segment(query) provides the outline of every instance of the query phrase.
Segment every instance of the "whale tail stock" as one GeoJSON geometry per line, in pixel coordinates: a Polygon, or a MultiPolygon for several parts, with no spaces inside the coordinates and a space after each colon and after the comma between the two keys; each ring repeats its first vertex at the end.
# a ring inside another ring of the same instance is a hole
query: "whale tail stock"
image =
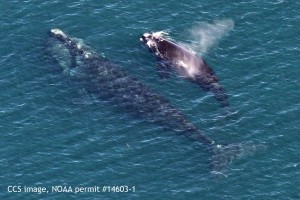
{"type": "Polygon", "coordinates": [[[200,130],[194,127],[190,127],[183,133],[186,137],[193,141],[200,142],[205,145],[207,149],[212,155],[211,160],[211,170],[212,174],[219,176],[220,175],[226,176],[225,172],[231,162],[236,159],[241,159],[253,155],[257,152],[261,152],[265,150],[266,146],[262,144],[255,144],[251,142],[246,142],[226,144],[220,145],[222,144],[215,144],[215,142],[208,137],[206,135],[202,134],[200,130]]]}
{"type": "Polygon", "coordinates": [[[212,152],[211,173],[217,176],[223,176],[227,177],[226,173],[226,170],[231,162],[235,159],[242,159],[247,157],[252,156],[257,152],[261,152],[265,150],[266,146],[262,144],[254,144],[251,142],[244,142],[240,143],[236,143],[221,145],[215,145],[211,147],[212,152]]]}

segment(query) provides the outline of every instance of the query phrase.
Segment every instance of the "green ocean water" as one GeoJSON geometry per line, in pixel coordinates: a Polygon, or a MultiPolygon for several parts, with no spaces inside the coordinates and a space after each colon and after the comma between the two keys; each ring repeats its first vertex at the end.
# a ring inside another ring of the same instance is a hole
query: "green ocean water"
{"type": "Polygon", "coordinates": [[[0,26],[0,103],[0,199],[208,199],[300,199],[300,146],[299,139],[300,93],[299,88],[300,62],[299,15],[300,3],[296,1],[201,1],[189,0],[181,2],[177,1],[48,1],[31,0],[27,1],[1,1],[0,26]],[[250,152],[230,164],[221,177],[214,176],[210,169],[210,155],[201,146],[145,120],[133,118],[127,113],[121,112],[109,103],[93,98],[82,90],[79,84],[73,82],[61,73],[45,55],[45,43],[50,28],[58,28],[77,38],[139,78],[143,82],[166,98],[186,115],[189,120],[217,143],[251,143],[265,146],[255,152],[250,152]],[[230,108],[235,114],[231,115],[214,99],[213,95],[174,75],[170,79],[161,80],[155,71],[156,59],[140,43],[139,38],[143,32],[166,31],[173,40],[187,45],[203,56],[215,71],[229,96],[230,108]],[[101,186],[101,192],[70,193],[64,192],[52,192],[52,186],[90,187],[101,186]],[[126,193],[102,191],[104,186],[125,186],[136,189],[126,193]],[[33,187],[46,187],[50,193],[37,194],[33,192],[27,193],[23,191],[24,186],[33,187]],[[10,186],[21,186],[22,192],[10,192],[10,186]]]}

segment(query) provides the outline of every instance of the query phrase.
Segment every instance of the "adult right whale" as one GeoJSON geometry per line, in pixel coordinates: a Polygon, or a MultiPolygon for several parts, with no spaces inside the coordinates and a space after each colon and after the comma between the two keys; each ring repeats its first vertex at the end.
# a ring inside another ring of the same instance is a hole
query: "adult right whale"
{"type": "Polygon", "coordinates": [[[159,66],[158,70],[160,73],[160,75],[168,75],[168,70],[173,69],[181,76],[201,87],[203,90],[212,92],[217,100],[219,101],[222,107],[228,106],[229,104],[227,95],[224,90],[224,88],[220,85],[217,77],[211,67],[207,64],[205,60],[198,56],[193,51],[188,49],[165,38],[163,32],[156,32],[151,34],[149,33],[144,33],[140,40],[142,42],[148,47],[150,51],[154,52],[157,57],[162,61],[159,66]]]}
{"type": "Polygon", "coordinates": [[[93,94],[98,98],[104,100],[117,107],[132,114],[132,116],[142,118],[161,125],[165,128],[172,129],[175,133],[183,135],[194,141],[200,142],[207,146],[207,150],[212,154],[212,164],[214,173],[222,170],[233,158],[242,154],[244,150],[244,146],[240,144],[220,145],[216,145],[215,142],[205,135],[195,126],[177,109],[173,106],[162,96],[150,89],[136,78],[127,73],[115,64],[104,58],[76,39],[72,38],[59,29],[53,29],[49,31],[49,37],[47,43],[47,51],[55,61],[61,68],[64,74],[68,76],[73,80],[80,83],[86,91],[93,94]]]}

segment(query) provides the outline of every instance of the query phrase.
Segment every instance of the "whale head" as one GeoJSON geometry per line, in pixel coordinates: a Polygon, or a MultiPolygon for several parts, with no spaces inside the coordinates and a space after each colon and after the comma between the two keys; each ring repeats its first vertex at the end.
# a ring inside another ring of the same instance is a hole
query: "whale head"
{"type": "Polygon", "coordinates": [[[156,35],[154,34],[156,33],[149,34],[151,33],[144,33],[140,39],[140,41],[144,43],[149,49],[151,51],[155,52],[159,49],[157,49],[157,44],[158,42],[161,38],[156,35]]]}
{"type": "Polygon", "coordinates": [[[59,65],[65,75],[72,75],[74,70],[73,69],[76,65],[76,55],[80,54],[81,47],[80,44],[78,44],[71,38],[69,36],[59,29],[51,29],[48,33],[49,37],[46,44],[47,48],[46,49],[48,54],[52,59],[53,61],[59,65]]]}
{"type": "Polygon", "coordinates": [[[68,40],[69,37],[62,31],[59,29],[58,29],[54,28],[56,29],[51,29],[48,33],[49,37],[55,38],[56,39],[62,42],[66,42],[64,41],[68,40]]]}
{"type": "Polygon", "coordinates": [[[62,69],[64,74],[69,76],[82,77],[82,71],[84,71],[86,64],[91,62],[96,59],[97,61],[101,61],[105,60],[104,56],[98,56],[88,45],[84,44],[82,40],[75,38],[69,36],[59,29],[51,29],[48,33],[48,39],[46,42],[46,49],[47,53],[54,62],[58,64],[58,66],[62,69]]]}
{"type": "Polygon", "coordinates": [[[156,44],[156,40],[157,40],[152,34],[148,33],[144,33],[140,39],[140,41],[147,45],[149,48],[153,48],[156,44]]]}
{"type": "Polygon", "coordinates": [[[66,35],[67,34],[63,33],[64,32],[59,29],[55,28],[56,29],[52,29],[48,32],[51,34],[56,35],[54,36],[59,36],[66,37],[66,35]]]}
{"type": "Polygon", "coordinates": [[[157,31],[159,32],[145,33],[144,33],[140,39],[140,41],[144,43],[149,49],[151,51],[158,55],[160,55],[159,49],[158,46],[159,42],[163,41],[165,40],[165,36],[169,34],[168,33],[161,31],[157,31]]]}

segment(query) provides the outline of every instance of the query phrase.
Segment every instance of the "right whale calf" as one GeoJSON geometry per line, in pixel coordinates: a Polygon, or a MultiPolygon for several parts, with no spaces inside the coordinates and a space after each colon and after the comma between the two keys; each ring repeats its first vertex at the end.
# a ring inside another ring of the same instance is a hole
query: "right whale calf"
{"type": "Polygon", "coordinates": [[[145,119],[163,126],[194,141],[200,142],[206,145],[208,150],[213,156],[213,170],[218,170],[223,166],[230,162],[232,158],[239,155],[243,149],[240,145],[230,144],[232,145],[217,145],[210,138],[205,135],[195,126],[177,109],[173,106],[162,96],[150,89],[136,78],[130,75],[118,66],[112,63],[75,39],[70,37],[59,29],[52,29],[49,33],[49,38],[47,44],[47,50],[51,56],[59,65],[62,69],[64,74],[76,81],[80,82],[87,92],[94,94],[98,98],[106,101],[122,110],[126,110],[134,116],[145,119]]]}
{"type": "Polygon", "coordinates": [[[227,96],[223,88],[219,83],[219,81],[211,67],[206,63],[204,59],[196,55],[196,53],[167,39],[163,37],[163,32],[156,32],[151,34],[149,33],[144,33],[140,40],[142,42],[148,47],[150,51],[154,52],[157,57],[162,61],[159,69],[161,76],[165,72],[171,68],[175,70],[179,75],[185,78],[199,86],[204,90],[211,91],[219,102],[224,107],[229,105],[227,96]]]}

